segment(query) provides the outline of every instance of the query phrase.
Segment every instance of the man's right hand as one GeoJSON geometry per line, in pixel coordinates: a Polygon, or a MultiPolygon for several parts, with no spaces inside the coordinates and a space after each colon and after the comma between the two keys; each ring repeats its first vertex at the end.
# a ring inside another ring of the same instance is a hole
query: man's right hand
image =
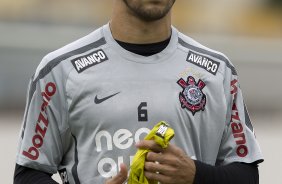
{"type": "Polygon", "coordinates": [[[127,177],[127,172],[128,174],[127,168],[125,164],[120,164],[120,169],[119,173],[115,176],[107,180],[106,180],[105,184],[122,184],[126,181],[127,177]]]}

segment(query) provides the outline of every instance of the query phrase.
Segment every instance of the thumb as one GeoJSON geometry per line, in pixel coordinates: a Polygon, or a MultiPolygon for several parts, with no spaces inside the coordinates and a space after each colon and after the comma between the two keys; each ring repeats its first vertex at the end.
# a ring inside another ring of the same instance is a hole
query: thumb
{"type": "Polygon", "coordinates": [[[121,165],[120,163],[120,170],[118,174],[112,178],[107,180],[106,183],[107,184],[122,184],[126,181],[127,177],[128,170],[127,169],[126,165],[122,163],[121,165]]]}

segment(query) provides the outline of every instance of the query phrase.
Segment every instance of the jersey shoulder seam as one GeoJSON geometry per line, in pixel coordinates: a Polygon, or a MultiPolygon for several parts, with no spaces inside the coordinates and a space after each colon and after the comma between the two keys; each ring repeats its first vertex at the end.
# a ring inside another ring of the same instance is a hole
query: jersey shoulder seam
{"type": "MultiPolygon", "coordinates": [[[[43,58],[41,63],[38,67],[35,74],[32,77],[31,83],[29,89],[27,101],[27,108],[29,108],[32,98],[36,90],[37,85],[38,81],[42,79],[47,75],[56,67],[62,62],[77,54],[81,54],[95,48],[99,48],[101,46],[106,44],[106,40],[105,39],[100,33],[100,29],[99,29],[88,35],[87,36],[76,41],[61,48],[56,51],[50,53],[43,58]],[[81,39],[91,40],[93,37],[97,39],[93,42],[87,44],[81,44],[81,42],[84,43],[81,39]],[[61,55],[53,56],[58,53],[57,52],[61,51],[64,50],[61,55]],[[54,58],[50,59],[52,55],[54,58]],[[73,48],[72,50],[69,48],[73,48]]],[[[25,117],[24,122],[24,127],[25,125],[27,120],[25,117]]],[[[63,80],[65,83],[67,80],[65,77],[63,80]]],[[[25,136],[23,132],[22,137],[25,136]]]]}
{"type": "Polygon", "coordinates": [[[76,55],[81,54],[95,48],[97,48],[105,44],[106,44],[105,38],[103,37],[98,40],[94,42],[87,45],[85,45],[76,49],[63,54],[58,56],[53,59],[49,60],[48,57],[50,55],[45,56],[43,60],[47,60],[47,61],[44,67],[43,67],[39,70],[37,75],[34,75],[33,81],[32,82],[32,86],[34,86],[38,81],[39,80],[43,78],[47,75],[59,64],[63,61],[64,61],[71,57],[76,55]]]}

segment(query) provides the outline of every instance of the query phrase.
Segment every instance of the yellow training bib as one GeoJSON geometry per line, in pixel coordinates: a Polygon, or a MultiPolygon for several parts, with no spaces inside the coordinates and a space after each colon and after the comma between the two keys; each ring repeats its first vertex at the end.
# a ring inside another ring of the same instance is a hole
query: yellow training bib
{"type": "MultiPolygon", "coordinates": [[[[134,156],[128,181],[128,184],[157,184],[157,182],[149,182],[145,176],[144,173],[144,166],[147,153],[151,150],[149,150],[139,149],[134,156]]],[[[147,140],[153,140],[159,145],[163,148],[165,148],[168,146],[169,142],[173,137],[174,135],[174,131],[166,122],[162,121],[155,125],[154,127],[144,139],[147,140]]]]}

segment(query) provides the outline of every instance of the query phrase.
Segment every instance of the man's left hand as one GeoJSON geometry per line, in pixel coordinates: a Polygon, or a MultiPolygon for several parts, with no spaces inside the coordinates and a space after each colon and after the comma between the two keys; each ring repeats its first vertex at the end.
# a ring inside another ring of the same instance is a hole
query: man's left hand
{"type": "Polygon", "coordinates": [[[152,140],[142,140],[135,145],[140,149],[148,149],[152,151],[147,154],[145,165],[145,175],[148,180],[153,180],[158,181],[163,184],[193,184],[194,179],[196,171],[195,162],[189,157],[188,157],[182,149],[172,144],[171,144],[165,149],[162,148],[152,140]]]}

